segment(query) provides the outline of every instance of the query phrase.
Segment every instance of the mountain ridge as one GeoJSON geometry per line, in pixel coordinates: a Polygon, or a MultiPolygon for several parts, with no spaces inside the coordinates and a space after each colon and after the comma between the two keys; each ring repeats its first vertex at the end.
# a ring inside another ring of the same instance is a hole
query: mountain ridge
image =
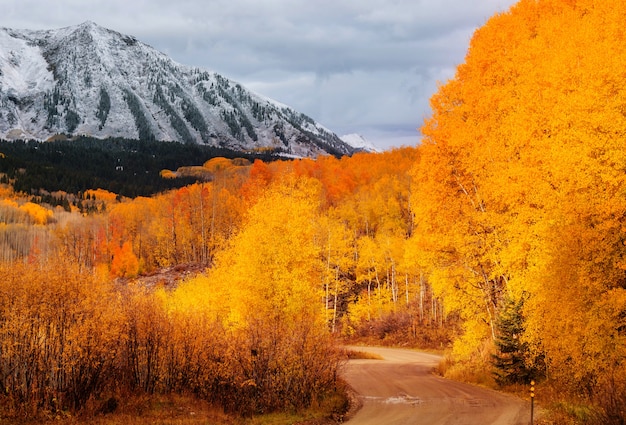
{"type": "Polygon", "coordinates": [[[356,151],[373,152],[380,152],[380,149],[376,147],[373,143],[366,139],[363,135],[357,133],[347,134],[339,137],[345,143],[353,147],[356,151]]]}
{"type": "Polygon", "coordinates": [[[0,138],[45,140],[58,134],[83,135],[100,138],[115,137],[152,140],[168,140],[203,144],[243,151],[270,150],[289,155],[316,156],[321,154],[344,155],[353,153],[355,148],[342,140],[334,133],[304,114],[278,102],[248,90],[240,84],[215,72],[182,65],[132,36],[122,34],[88,21],[79,25],[52,30],[20,30],[0,28],[0,138]]]}

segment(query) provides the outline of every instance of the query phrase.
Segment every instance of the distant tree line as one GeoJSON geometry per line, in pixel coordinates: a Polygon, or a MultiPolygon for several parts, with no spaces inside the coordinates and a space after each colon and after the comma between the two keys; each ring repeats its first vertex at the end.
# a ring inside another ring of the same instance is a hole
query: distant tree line
{"type": "Polygon", "coordinates": [[[75,140],[62,140],[50,142],[28,141],[0,141],[0,171],[3,175],[2,181],[6,183],[11,182],[16,191],[28,193],[63,191],[69,193],[77,193],[92,189],[101,188],[126,197],[146,196],[192,183],[196,180],[191,178],[163,179],[159,172],[164,169],[175,170],[182,166],[199,165],[214,157],[224,157],[228,158],[243,157],[252,160],[258,157],[266,161],[273,159],[269,153],[248,154],[211,146],[170,142],[124,139],[120,138],[98,139],[87,137],[80,137],[75,140]]]}

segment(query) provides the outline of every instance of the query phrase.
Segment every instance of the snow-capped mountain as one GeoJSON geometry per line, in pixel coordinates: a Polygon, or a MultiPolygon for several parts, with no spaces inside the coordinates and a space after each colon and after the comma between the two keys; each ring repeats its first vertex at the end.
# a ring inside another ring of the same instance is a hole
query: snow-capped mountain
{"type": "Polygon", "coordinates": [[[353,133],[354,134],[349,134],[339,137],[343,142],[349,145],[357,151],[372,152],[380,152],[380,150],[372,143],[366,139],[361,134],[353,133]]]}
{"type": "Polygon", "coordinates": [[[0,28],[0,139],[46,139],[57,134],[79,134],[102,138],[115,137],[179,141],[227,147],[236,150],[273,149],[298,156],[315,156],[319,154],[350,154],[355,150],[333,133],[307,116],[287,106],[247,90],[240,84],[216,73],[179,64],[135,38],[87,22],[77,26],[45,31],[17,30],[0,28]]]}

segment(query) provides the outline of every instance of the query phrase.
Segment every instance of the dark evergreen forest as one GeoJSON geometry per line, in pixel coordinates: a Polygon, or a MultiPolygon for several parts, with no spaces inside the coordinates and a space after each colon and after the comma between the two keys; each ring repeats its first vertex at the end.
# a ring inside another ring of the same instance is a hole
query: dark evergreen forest
{"type": "Polygon", "coordinates": [[[132,140],[119,138],[99,139],[87,137],[79,137],[74,140],[63,140],[42,142],[33,140],[27,141],[0,141],[0,171],[4,183],[11,182],[15,190],[30,194],[39,194],[42,190],[47,192],[62,191],[75,194],[90,189],[104,189],[126,197],[147,196],[196,182],[191,178],[164,179],[159,175],[162,169],[175,170],[181,166],[200,165],[214,157],[234,158],[239,157],[253,160],[257,158],[268,161],[276,158],[269,153],[244,153],[223,148],[195,144],[142,140],[132,140]]]}

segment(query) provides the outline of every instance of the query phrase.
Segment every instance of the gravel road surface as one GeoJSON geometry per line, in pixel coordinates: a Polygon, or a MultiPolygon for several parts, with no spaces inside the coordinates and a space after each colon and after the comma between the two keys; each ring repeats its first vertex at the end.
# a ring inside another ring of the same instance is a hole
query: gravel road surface
{"type": "Polygon", "coordinates": [[[530,420],[530,406],[528,401],[487,389],[442,378],[433,374],[432,370],[442,358],[440,356],[411,350],[373,347],[347,347],[351,349],[380,355],[384,360],[350,360],[344,368],[343,376],[356,392],[362,406],[358,411],[347,423],[351,425],[407,425],[411,424],[440,425],[528,425],[530,420]]]}

